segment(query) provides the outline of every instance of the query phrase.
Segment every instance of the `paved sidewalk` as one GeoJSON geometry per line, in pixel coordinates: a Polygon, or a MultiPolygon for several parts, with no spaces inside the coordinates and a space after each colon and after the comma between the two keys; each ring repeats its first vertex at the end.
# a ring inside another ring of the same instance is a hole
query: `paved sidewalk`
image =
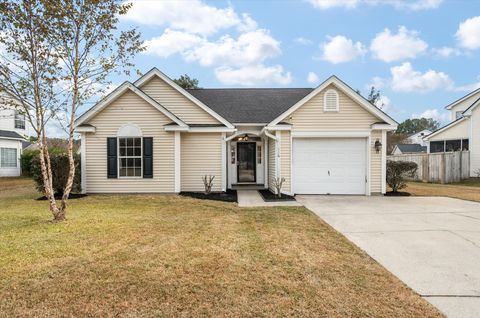
{"type": "Polygon", "coordinates": [[[251,207],[274,206],[303,206],[296,201],[272,202],[265,202],[257,190],[237,190],[238,205],[241,207],[251,207]]]}

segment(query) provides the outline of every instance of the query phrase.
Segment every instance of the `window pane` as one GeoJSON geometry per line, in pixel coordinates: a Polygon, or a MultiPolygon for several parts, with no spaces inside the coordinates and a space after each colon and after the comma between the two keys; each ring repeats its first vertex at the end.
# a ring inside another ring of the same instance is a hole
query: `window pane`
{"type": "Polygon", "coordinates": [[[128,149],[127,147],[127,156],[133,156],[134,155],[133,148],[129,147],[128,149]]]}
{"type": "Polygon", "coordinates": [[[134,169],[132,168],[127,168],[127,176],[134,176],[134,169]]]}
{"type": "Polygon", "coordinates": [[[134,163],[135,167],[141,167],[141,158],[136,158],[135,160],[134,158],[134,163]]]}
{"type": "Polygon", "coordinates": [[[133,147],[133,138],[126,138],[127,144],[127,146],[131,147],[132,145],[133,147]]]}
{"type": "Polygon", "coordinates": [[[126,176],[126,168],[120,168],[120,171],[119,169],[120,176],[126,176]]]}
{"type": "Polygon", "coordinates": [[[0,155],[0,163],[1,167],[12,168],[16,168],[17,166],[17,149],[15,148],[1,148],[0,155]]]}
{"type": "Polygon", "coordinates": [[[140,177],[141,175],[141,168],[135,168],[135,176],[140,177]]]}
{"type": "Polygon", "coordinates": [[[442,141],[433,141],[435,142],[430,142],[430,151],[431,153],[444,152],[444,142],[442,141]]]}
{"type": "Polygon", "coordinates": [[[134,145],[137,147],[141,147],[141,138],[134,138],[134,145]]]}
{"type": "Polygon", "coordinates": [[[463,141],[462,150],[469,150],[469,139],[464,139],[463,141]]]}
{"type": "Polygon", "coordinates": [[[120,147],[124,147],[126,145],[126,141],[125,138],[119,138],[119,143],[120,147]]]}
{"type": "Polygon", "coordinates": [[[136,149],[135,147],[134,155],[137,156],[141,156],[141,149],[142,148],[138,147],[136,149]]]}
{"type": "Polygon", "coordinates": [[[120,152],[119,155],[122,156],[126,156],[126,148],[122,147],[120,147],[119,152],[120,152]]]}

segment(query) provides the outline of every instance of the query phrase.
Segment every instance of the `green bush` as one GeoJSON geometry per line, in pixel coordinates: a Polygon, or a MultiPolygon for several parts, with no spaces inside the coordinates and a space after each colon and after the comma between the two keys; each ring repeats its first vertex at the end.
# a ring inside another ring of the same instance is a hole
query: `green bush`
{"type": "Polygon", "coordinates": [[[34,149],[30,150],[24,150],[21,156],[21,167],[22,175],[25,176],[31,177],[32,175],[31,167],[33,158],[34,158],[38,155],[40,151],[37,149],[34,149]]]}
{"type": "MultiPolygon", "coordinates": [[[[21,168],[22,174],[23,176],[32,177],[33,175],[32,170],[31,172],[32,161],[35,157],[39,155],[40,151],[41,150],[35,149],[32,149],[28,150],[24,150],[21,156],[21,168]]],[[[64,154],[65,150],[61,148],[57,147],[51,147],[53,148],[49,148],[49,152],[51,155],[60,154],[64,154]]]]}
{"type": "Polygon", "coordinates": [[[414,177],[417,170],[418,166],[415,162],[403,161],[394,161],[388,160],[387,163],[386,176],[386,180],[387,184],[391,187],[393,192],[399,192],[397,191],[406,187],[405,177],[414,177]]]}
{"type": "MultiPolygon", "coordinates": [[[[67,181],[69,170],[68,156],[63,153],[54,153],[50,155],[51,166],[52,170],[53,184],[54,193],[62,195],[67,181]]],[[[36,184],[36,187],[39,192],[44,193],[44,188],[40,162],[39,156],[35,156],[31,162],[31,174],[36,184]]],[[[72,193],[76,193],[81,192],[81,180],[80,155],[74,155],[75,163],[75,175],[72,189],[72,193]]]]}

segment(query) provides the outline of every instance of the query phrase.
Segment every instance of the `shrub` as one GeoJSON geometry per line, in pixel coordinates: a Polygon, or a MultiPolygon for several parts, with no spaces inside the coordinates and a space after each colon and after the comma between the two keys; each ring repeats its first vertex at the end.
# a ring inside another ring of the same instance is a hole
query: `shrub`
{"type": "Polygon", "coordinates": [[[30,150],[24,150],[21,156],[21,167],[22,175],[25,176],[32,177],[32,172],[31,170],[32,160],[41,152],[37,149],[34,149],[30,150]]]}
{"type": "MultiPolygon", "coordinates": [[[[33,175],[31,168],[32,164],[32,160],[39,155],[40,151],[41,150],[35,149],[31,149],[29,150],[24,150],[21,156],[21,166],[22,174],[23,176],[32,177],[33,175]]],[[[51,147],[53,148],[49,148],[49,153],[52,155],[65,153],[65,150],[61,148],[57,147],[51,147]]]]}
{"type": "Polygon", "coordinates": [[[394,161],[388,160],[387,163],[386,176],[386,180],[387,184],[391,187],[393,192],[399,192],[397,191],[406,187],[405,177],[414,177],[417,170],[418,166],[415,162],[403,161],[394,161]]]}
{"type": "MultiPolygon", "coordinates": [[[[62,195],[68,178],[69,168],[68,157],[66,154],[62,154],[54,153],[55,154],[50,154],[50,157],[52,172],[53,187],[55,194],[62,195]]],[[[40,161],[39,156],[35,156],[31,162],[31,174],[36,184],[36,187],[39,192],[44,193],[43,179],[41,169],[40,161]]],[[[80,157],[79,155],[74,155],[75,163],[75,175],[72,190],[73,193],[77,192],[81,192],[81,180],[80,157]]]]}

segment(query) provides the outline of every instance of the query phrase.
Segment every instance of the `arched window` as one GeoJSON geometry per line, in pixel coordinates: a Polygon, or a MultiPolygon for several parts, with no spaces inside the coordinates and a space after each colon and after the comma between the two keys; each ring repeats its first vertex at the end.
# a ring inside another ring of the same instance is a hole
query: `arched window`
{"type": "Polygon", "coordinates": [[[143,152],[142,131],[139,126],[132,124],[127,124],[120,127],[117,132],[118,146],[118,173],[119,177],[142,177],[142,160],[143,152]]]}
{"type": "Polygon", "coordinates": [[[333,89],[330,89],[325,92],[324,97],[324,111],[339,111],[339,97],[337,91],[333,89]]]}

